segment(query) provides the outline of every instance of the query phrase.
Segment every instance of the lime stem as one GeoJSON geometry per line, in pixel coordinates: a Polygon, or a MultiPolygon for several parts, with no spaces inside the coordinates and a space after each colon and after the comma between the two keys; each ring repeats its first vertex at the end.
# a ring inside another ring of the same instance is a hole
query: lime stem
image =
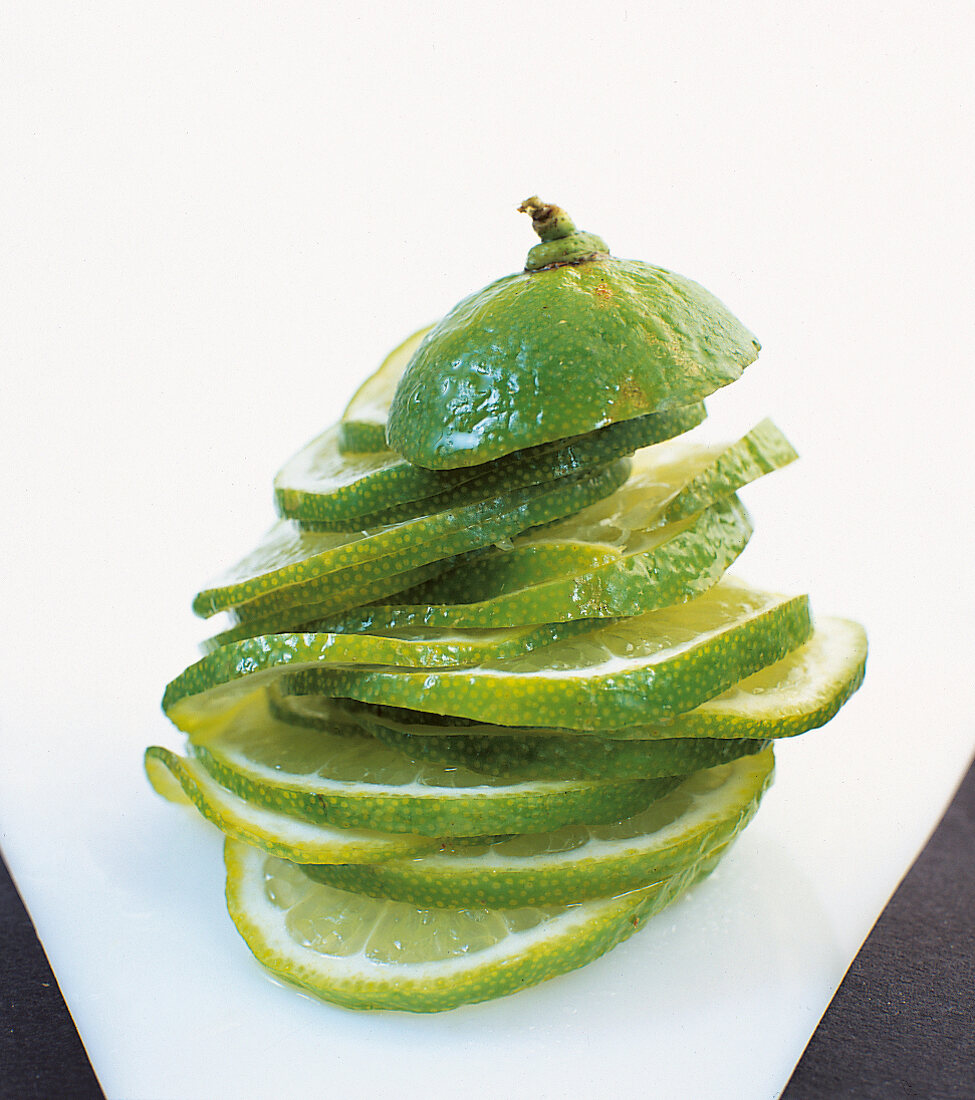
{"type": "Polygon", "coordinates": [[[525,200],[519,207],[519,212],[528,213],[532,218],[534,230],[543,242],[562,239],[576,232],[576,227],[567,213],[559,207],[552,204],[543,203],[536,195],[525,200]]]}

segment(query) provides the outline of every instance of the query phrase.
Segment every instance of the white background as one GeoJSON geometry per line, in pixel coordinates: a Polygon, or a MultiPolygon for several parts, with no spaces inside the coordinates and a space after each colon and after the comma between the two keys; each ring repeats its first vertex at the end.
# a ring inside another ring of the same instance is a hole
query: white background
{"type": "Polygon", "coordinates": [[[643,1096],[745,1098],[777,1096],[857,947],[940,814],[975,745],[971,715],[973,306],[972,182],[973,10],[969,3],[395,3],[6,3],[0,13],[0,321],[3,568],[0,580],[0,839],[109,1098],[376,1094],[391,1073],[401,1096],[643,1096]],[[756,822],[716,876],[640,935],[587,970],[505,1001],[432,1018],[346,1014],[268,982],[224,915],[219,845],[204,825],[155,798],[140,773],[146,743],[178,744],[157,708],[161,689],[207,632],[188,612],[193,591],[252,544],[271,518],[270,478],[280,462],[329,422],[390,347],[480,285],[521,265],[532,235],[516,204],[532,193],[562,205],[620,255],[647,259],[703,281],[759,335],[765,350],[743,380],[710,403],[713,421],[740,427],[771,414],[799,448],[803,462],[747,492],[758,531],[738,572],[771,588],[812,593],[814,609],[865,621],[872,641],[869,683],[832,726],[781,748],[778,781],[756,822]]]}

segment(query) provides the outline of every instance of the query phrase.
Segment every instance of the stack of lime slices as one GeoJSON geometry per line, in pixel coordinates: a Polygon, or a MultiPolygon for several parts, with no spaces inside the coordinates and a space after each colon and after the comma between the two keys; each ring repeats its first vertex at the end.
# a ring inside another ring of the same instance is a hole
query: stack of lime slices
{"type": "Polygon", "coordinates": [[[494,282],[400,346],[358,390],[340,420],[286,463],[274,482],[279,519],[255,550],[194,598],[200,616],[226,615],[199,659],[166,686],[163,710],[187,738],[185,756],[155,745],[146,751],[147,774],[160,794],[192,805],[224,833],[229,912],[253,953],[276,975],[346,1007],[437,1011],[508,994],[596,959],[710,872],[753,815],[773,776],[773,741],[825,724],[862,682],[867,644],[861,627],[841,619],[812,620],[807,597],[772,594],[726,576],[752,532],[737,490],[796,458],[791,445],[769,420],[724,445],[697,440],[705,396],[736,379],[758,353],[758,343],[724,306],[694,282],[642,262],[615,260],[599,237],[577,231],[564,211],[532,199],[523,204],[540,238],[522,272],[494,282]]]}

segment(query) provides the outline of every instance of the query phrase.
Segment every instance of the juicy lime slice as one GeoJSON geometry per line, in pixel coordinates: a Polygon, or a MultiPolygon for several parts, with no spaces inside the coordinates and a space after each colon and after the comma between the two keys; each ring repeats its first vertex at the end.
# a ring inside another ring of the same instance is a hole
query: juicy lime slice
{"type": "Polygon", "coordinates": [[[213,780],[197,761],[181,757],[160,746],[151,746],[145,753],[145,767],[150,780],[160,794],[173,799],[173,782],[202,815],[226,835],[267,852],[298,863],[370,863],[392,858],[414,855],[438,846],[437,839],[401,834],[388,834],[369,829],[338,828],[323,822],[309,822],[279,810],[270,809],[239,797],[213,780]]]}
{"type": "Polygon", "coordinates": [[[807,597],[779,597],[726,578],[694,601],[602,626],[579,638],[566,639],[535,654],[461,670],[427,670],[421,673],[362,668],[305,670],[284,676],[282,686],[287,694],[321,694],[476,719],[495,724],[600,729],[647,723],[687,711],[782,657],[807,639],[812,630],[807,597]]]}
{"type": "Polygon", "coordinates": [[[864,679],[868,647],[866,634],[862,626],[849,620],[823,617],[817,620],[815,630],[809,641],[778,662],[759,671],[694,710],[677,716],[644,736],[668,737],[753,738],[778,738],[797,735],[826,724],[860,687],[864,679]]]}
{"type": "Polygon", "coordinates": [[[270,714],[262,693],[256,693],[235,710],[231,720],[197,724],[193,734],[195,757],[213,779],[244,800],[309,821],[320,821],[344,828],[368,828],[384,832],[417,834],[423,836],[476,836],[536,831],[582,821],[608,822],[638,811],[673,785],[673,779],[584,780],[515,782],[429,761],[416,761],[364,734],[358,737],[281,723],[270,714]]]}
{"type": "MultiPolygon", "coordinates": [[[[455,727],[450,733],[444,734],[445,723],[427,725],[428,716],[418,712],[392,711],[387,708],[347,703],[355,720],[375,737],[416,759],[428,759],[470,768],[483,773],[521,779],[610,778],[684,775],[762,750],[769,742],[757,739],[688,737],[640,741],[573,736],[504,732],[508,728],[473,724],[455,727]]],[[[291,696],[278,700],[276,713],[280,718],[310,725],[320,697],[291,696]]]]}
{"type": "Polygon", "coordinates": [[[482,551],[475,551],[470,554],[438,561],[398,574],[382,575],[350,582],[349,586],[318,602],[310,604],[292,604],[260,613],[248,612],[245,604],[242,621],[232,609],[229,614],[235,619],[235,624],[202,643],[203,652],[210,652],[222,645],[263,634],[316,631],[311,624],[322,620],[323,616],[347,608],[351,593],[364,602],[390,597],[404,589],[432,578],[462,561],[473,562],[482,551]]]}
{"type": "Polygon", "coordinates": [[[425,336],[404,372],[388,412],[387,437],[390,446],[414,464],[439,470],[476,465],[526,447],[591,431],[603,425],[691,404],[738,378],[758,354],[759,344],[721,302],[694,281],[642,262],[614,259],[602,247],[578,253],[579,235],[571,231],[547,243],[550,253],[564,258],[500,279],[460,302],[425,336]]]}
{"type": "Polygon", "coordinates": [[[774,762],[771,748],[761,753],[698,772],[642,812],[622,821],[602,826],[576,826],[545,833],[496,839],[478,846],[452,847],[448,841],[437,851],[371,865],[347,865],[308,869],[313,878],[339,888],[423,906],[513,908],[569,903],[621,894],[645,886],[697,862],[703,853],[730,842],[751,819],[772,777],[774,762]]]}
{"type": "MultiPolygon", "coordinates": [[[[544,741],[553,740],[553,755],[560,753],[559,741],[566,741],[565,754],[570,760],[583,751],[584,744],[593,736],[599,745],[606,741],[633,743],[638,754],[652,741],[666,746],[726,738],[734,745],[742,739],[760,744],[762,740],[794,736],[826,724],[863,684],[867,655],[867,637],[860,624],[838,618],[820,617],[809,640],[776,663],[766,667],[694,709],[668,719],[621,728],[586,731],[564,728],[487,725],[467,719],[344,702],[341,707],[363,723],[363,707],[373,722],[380,720],[388,727],[392,718],[396,729],[417,731],[416,742],[420,733],[445,740],[455,736],[476,738],[475,744],[494,736],[514,746],[523,745],[526,756],[544,741]]],[[[313,695],[284,697],[278,700],[279,715],[290,722],[315,722],[318,712],[333,705],[313,695]]]]}
{"type": "Polygon", "coordinates": [[[764,421],[736,443],[709,447],[689,441],[672,441],[639,451],[633,458],[631,476],[615,493],[564,520],[516,537],[506,551],[489,550],[475,563],[468,562],[398,596],[395,604],[365,607],[319,622],[320,629],[357,630],[396,625],[506,626],[587,617],[619,617],[638,614],[693,598],[718,580],[745,547],[752,528],[743,507],[732,494],[748,482],[793,460],[796,452],[770,421],[764,421]]]}
{"type": "Polygon", "coordinates": [[[705,419],[704,405],[700,404],[601,428],[586,435],[536,447],[474,469],[432,471],[416,467],[390,451],[351,456],[339,451],[339,426],[330,428],[291,459],[275,477],[275,494],[279,513],[313,529],[344,530],[365,528],[401,521],[444,510],[454,510],[518,489],[550,481],[584,469],[600,468],[639,449],[687,431],[705,419]]]}
{"type": "Polygon", "coordinates": [[[440,631],[421,628],[398,632],[360,634],[290,633],[259,635],[219,646],[183,671],[166,686],[162,706],[171,718],[179,713],[179,704],[192,708],[197,696],[208,695],[207,708],[222,710],[268,681],[281,676],[282,672],[324,665],[357,665],[420,668],[453,667],[509,658],[592,630],[596,624],[588,619],[574,622],[499,630],[440,631]]]}
{"type": "Polygon", "coordinates": [[[388,409],[404,369],[420,343],[432,326],[427,326],[413,334],[394,349],[375,372],[356,391],[342,415],[340,423],[339,446],[344,453],[357,453],[387,450],[385,435],[388,409]]]}
{"type": "Polygon", "coordinates": [[[586,471],[461,508],[370,531],[339,533],[303,531],[289,521],[278,521],[257,548],[194,599],[193,610],[204,618],[233,606],[241,617],[258,617],[286,607],[312,604],[346,592],[349,606],[356,605],[362,584],[498,542],[537,524],[549,522],[578,510],[614,491],[629,475],[629,462],[623,459],[596,473],[586,471]]]}
{"type": "MultiPolygon", "coordinates": [[[[762,476],[786,466],[797,459],[798,455],[788,440],[771,420],[765,419],[733,445],[710,449],[710,455],[700,449],[696,455],[688,450],[686,460],[674,449],[672,460],[679,464],[686,479],[661,513],[661,521],[670,522],[692,515],[716,500],[729,495],[762,476]],[[699,463],[699,469],[693,469],[699,463]]],[[[668,453],[658,448],[657,455],[668,453]]]]}
{"type": "Polygon", "coordinates": [[[406,903],[376,900],[314,882],[301,868],[229,839],[225,846],[228,909],[236,927],[257,959],[278,976],[326,1000],[350,1008],[434,1012],[504,996],[589,963],[638,930],[644,923],[712,869],[717,856],[711,855],[665,880],[626,895],[571,905],[499,911],[420,909],[406,903]]]}
{"type": "MultiPolygon", "coordinates": [[[[274,483],[276,503],[280,516],[298,520],[331,521],[342,531],[367,525],[358,518],[395,504],[412,503],[441,494],[447,489],[476,477],[471,471],[437,473],[414,466],[389,450],[371,450],[367,453],[351,454],[340,450],[341,424],[335,424],[328,428],[288,461],[276,475],[274,483]]],[[[433,510],[417,506],[415,514],[422,514],[433,510]]],[[[482,494],[474,498],[481,501],[487,494],[482,494]]]]}

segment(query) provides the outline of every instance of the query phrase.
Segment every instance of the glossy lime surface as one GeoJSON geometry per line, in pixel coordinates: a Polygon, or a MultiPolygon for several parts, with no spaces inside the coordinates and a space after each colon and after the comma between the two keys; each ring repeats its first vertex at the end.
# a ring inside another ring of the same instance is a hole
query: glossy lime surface
{"type": "Polygon", "coordinates": [[[391,448],[415,464],[439,470],[476,465],[526,447],[587,432],[610,423],[691,404],[738,378],[760,349],[757,341],[716,297],[691,280],[642,262],[607,258],[507,276],[462,301],[424,338],[402,376],[390,408],[386,437],[391,448]]]}

